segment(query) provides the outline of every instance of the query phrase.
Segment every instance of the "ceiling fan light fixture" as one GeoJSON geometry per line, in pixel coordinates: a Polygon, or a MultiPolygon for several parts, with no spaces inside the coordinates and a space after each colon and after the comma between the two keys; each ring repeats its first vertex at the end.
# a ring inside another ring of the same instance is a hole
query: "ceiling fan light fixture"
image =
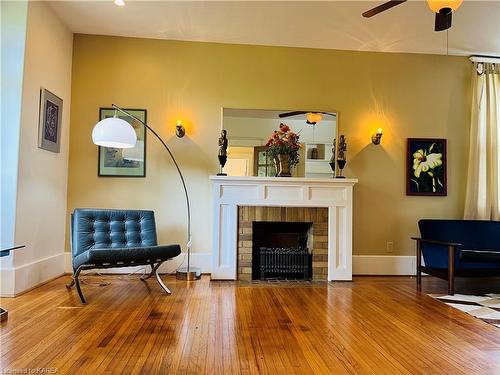
{"type": "Polygon", "coordinates": [[[310,124],[314,125],[322,120],[322,116],[320,113],[310,112],[306,114],[307,123],[310,124]]]}
{"type": "Polygon", "coordinates": [[[440,11],[445,9],[447,8],[451,10],[452,11],[454,11],[459,8],[463,1],[464,0],[427,0],[427,3],[430,9],[435,13],[440,13],[440,11]]]}

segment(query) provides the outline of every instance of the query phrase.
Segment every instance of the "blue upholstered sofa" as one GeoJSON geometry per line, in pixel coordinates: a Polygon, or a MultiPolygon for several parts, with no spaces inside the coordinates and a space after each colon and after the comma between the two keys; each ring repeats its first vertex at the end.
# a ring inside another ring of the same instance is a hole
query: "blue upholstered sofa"
{"type": "Polygon", "coordinates": [[[414,238],[417,242],[417,284],[420,289],[422,272],[443,278],[448,280],[448,294],[454,295],[454,277],[459,276],[500,276],[500,222],[472,220],[447,220],[425,219],[418,222],[421,238],[414,238]],[[422,254],[425,266],[421,265],[422,254]]]}
{"type": "Polygon", "coordinates": [[[161,279],[158,273],[159,266],[164,262],[180,254],[181,250],[179,245],[158,246],[154,213],[153,211],[137,210],[81,209],[75,209],[71,217],[71,240],[73,273],[72,282],[66,286],[70,288],[75,284],[79,296],[82,303],[86,303],[79,281],[79,275],[82,270],[147,265],[151,265],[151,272],[144,280],[154,275],[162,288],[170,295],[170,291],[161,279]]]}

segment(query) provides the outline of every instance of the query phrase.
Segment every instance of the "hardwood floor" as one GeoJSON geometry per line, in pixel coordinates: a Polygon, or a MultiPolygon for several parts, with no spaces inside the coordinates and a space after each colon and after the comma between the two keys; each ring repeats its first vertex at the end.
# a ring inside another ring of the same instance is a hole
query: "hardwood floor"
{"type": "Polygon", "coordinates": [[[1,325],[1,368],[58,368],[58,374],[189,374],[310,374],[500,374],[500,330],[430,298],[425,293],[446,292],[446,282],[431,278],[423,279],[423,294],[416,293],[414,279],[403,277],[358,277],[351,283],[299,285],[245,285],[226,282],[210,282],[209,277],[190,283],[167,277],[167,281],[173,292],[171,296],[164,295],[153,279],[145,286],[140,280],[121,277],[105,277],[111,284],[104,287],[82,285],[90,303],[82,308],[74,291],[67,291],[64,285],[70,278],[65,276],[13,299],[2,299],[1,305],[9,310],[9,319],[1,325]]]}

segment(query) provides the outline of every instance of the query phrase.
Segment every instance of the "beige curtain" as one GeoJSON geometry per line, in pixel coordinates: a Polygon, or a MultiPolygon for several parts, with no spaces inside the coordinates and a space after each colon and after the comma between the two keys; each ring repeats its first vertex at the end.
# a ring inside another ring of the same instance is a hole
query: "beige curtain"
{"type": "Polygon", "coordinates": [[[473,90],[468,171],[465,211],[464,216],[467,219],[500,220],[500,154],[499,150],[500,144],[500,64],[482,63],[474,63],[473,90]]]}

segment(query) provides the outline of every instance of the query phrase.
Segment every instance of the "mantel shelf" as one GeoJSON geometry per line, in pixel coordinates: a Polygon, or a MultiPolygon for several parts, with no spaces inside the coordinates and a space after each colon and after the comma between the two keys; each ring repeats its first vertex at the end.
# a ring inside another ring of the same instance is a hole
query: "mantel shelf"
{"type": "Polygon", "coordinates": [[[348,178],[319,178],[297,177],[269,177],[247,176],[220,176],[214,175],[209,177],[211,181],[224,182],[247,182],[251,183],[274,182],[285,183],[289,182],[298,183],[302,183],[306,184],[311,183],[318,184],[341,185],[353,185],[358,183],[358,179],[348,178]]]}

